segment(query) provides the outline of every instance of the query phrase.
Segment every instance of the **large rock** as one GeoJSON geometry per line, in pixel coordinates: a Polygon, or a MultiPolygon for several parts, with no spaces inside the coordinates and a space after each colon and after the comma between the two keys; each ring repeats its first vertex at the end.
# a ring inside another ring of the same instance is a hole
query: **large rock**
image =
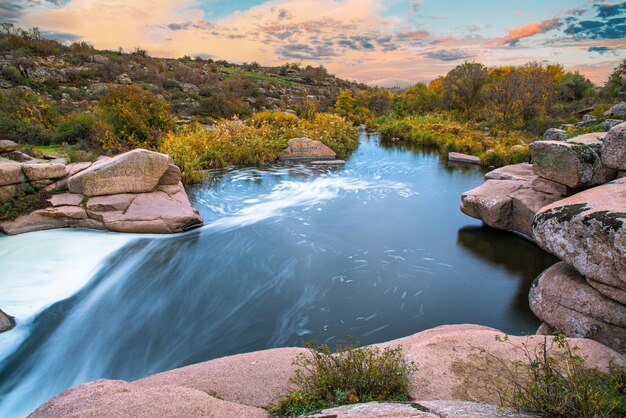
{"type": "Polygon", "coordinates": [[[597,153],[589,146],[583,144],[553,141],[536,141],[529,145],[535,173],[539,176],[562,184],[572,188],[576,188],[597,185],[615,178],[616,172],[606,172],[597,153]]]}
{"type": "Polygon", "coordinates": [[[310,414],[306,414],[303,418],[377,418],[381,417],[400,418],[440,418],[440,415],[436,415],[423,410],[418,403],[392,403],[371,402],[365,403],[354,404],[325,409],[319,412],[310,414]]]}
{"type": "Polygon", "coordinates": [[[606,111],[604,112],[604,116],[608,116],[619,117],[626,116],[626,102],[619,102],[606,111]]]}
{"type": "Polygon", "coordinates": [[[560,199],[561,196],[532,190],[530,186],[531,182],[527,180],[488,180],[479,187],[463,193],[461,197],[461,211],[467,215],[481,220],[486,224],[494,228],[518,232],[532,238],[532,221],[536,212],[544,206],[560,199]]]}
{"type": "Polygon", "coordinates": [[[13,327],[14,323],[11,317],[10,317],[1,310],[0,311],[0,333],[1,333],[13,327]]]}
{"type": "MultiPolygon", "coordinates": [[[[213,403],[215,415],[223,409],[239,404],[254,408],[238,410],[227,409],[231,417],[269,407],[292,387],[289,380],[297,367],[292,364],[293,358],[304,350],[297,348],[279,348],[218,359],[158,374],[131,383],[107,381],[99,381],[81,385],[69,390],[47,402],[34,413],[33,417],[82,416],[178,416],[174,411],[182,411],[183,416],[204,416],[202,410],[191,412],[186,407],[201,405],[201,400],[191,399],[185,394],[194,393],[202,394],[204,401],[214,402],[207,393],[224,400],[225,404],[213,403]]],[[[528,363],[525,351],[520,346],[525,345],[531,352],[540,349],[545,337],[510,337],[508,342],[497,341],[496,336],[504,337],[503,332],[477,325],[455,325],[435,328],[407,337],[377,345],[381,347],[401,346],[407,360],[419,364],[419,369],[412,377],[410,394],[413,399],[447,400],[467,400],[498,404],[499,398],[493,387],[494,383],[506,385],[502,366],[513,366],[514,362],[528,363]],[[497,357],[501,362],[492,360],[497,357]]],[[[585,339],[569,339],[570,345],[579,347],[579,354],[587,358],[587,364],[608,372],[609,365],[626,366],[626,360],[616,352],[594,341],[585,339]]],[[[434,413],[444,416],[446,408],[458,408],[462,406],[430,401],[422,403],[434,413]]],[[[552,345],[552,337],[546,337],[548,346],[552,345]]]]}
{"type": "Polygon", "coordinates": [[[626,170],[626,121],[612,128],[607,134],[603,142],[602,159],[602,163],[607,167],[619,170],[626,170]]]}
{"type": "Polygon", "coordinates": [[[144,193],[154,191],[163,175],[167,170],[172,161],[170,157],[166,155],[142,149],[137,149],[97,163],[69,178],[69,192],[91,196],[96,196],[126,193],[144,193]]]}
{"type": "Polygon", "coordinates": [[[606,132],[594,132],[576,136],[565,141],[568,143],[570,143],[586,145],[591,147],[600,157],[602,153],[603,141],[606,135],[606,132]]]}
{"type": "Polygon", "coordinates": [[[70,417],[93,418],[157,417],[176,417],[183,418],[192,417],[225,418],[239,417],[246,418],[264,418],[270,416],[264,410],[221,400],[199,390],[176,386],[149,387],[136,385],[122,381],[106,380],[97,380],[68,390],[44,404],[31,414],[30,418],[61,418],[70,417]]]}
{"type": "Polygon", "coordinates": [[[64,206],[63,209],[49,208],[37,210],[29,214],[21,216],[12,221],[4,221],[0,222],[0,231],[8,235],[15,235],[30,232],[53,229],[64,228],[79,228],[103,230],[106,229],[104,225],[101,221],[87,218],[81,208],[70,207],[64,206]]]}
{"type": "Polygon", "coordinates": [[[566,138],[567,133],[565,130],[556,128],[549,128],[544,132],[543,139],[549,141],[564,141],[566,138]]]}
{"type": "Polygon", "coordinates": [[[293,138],[288,141],[288,147],[280,153],[279,159],[284,160],[314,160],[335,159],[336,153],[331,149],[319,141],[315,141],[308,138],[293,138]]]}
{"type": "Polygon", "coordinates": [[[585,338],[590,338],[608,346],[621,353],[626,355],[626,306],[607,298],[587,283],[584,278],[575,269],[564,262],[560,262],[546,270],[535,280],[529,294],[530,306],[537,317],[554,329],[562,332],[570,337],[585,338]]]}
{"type": "Polygon", "coordinates": [[[485,180],[512,180],[529,182],[537,177],[534,173],[532,164],[526,163],[521,163],[519,164],[509,165],[497,168],[485,174],[485,180]]]}
{"type": "Polygon", "coordinates": [[[490,404],[462,401],[437,400],[433,401],[415,401],[408,403],[389,403],[373,402],[342,406],[328,409],[312,414],[307,414],[305,418],[327,418],[331,417],[344,418],[377,418],[384,417],[388,418],[395,417],[427,417],[440,418],[444,417],[457,418],[531,418],[530,415],[515,412],[508,408],[503,408],[490,404]]]}
{"type": "Polygon", "coordinates": [[[90,213],[94,218],[102,220],[108,230],[119,232],[148,233],[171,233],[182,232],[190,228],[201,225],[202,221],[197,211],[191,205],[181,183],[177,186],[164,186],[168,188],[150,193],[138,194],[124,211],[103,211],[90,213]]]}
{"type": "Polygon", "coordinates": [[[15,142],[8,140],[0,140],[0,154],[5,153],[12,152],[17,150],[17,145],[15,142]]]}
{"type": "Polygon", "coordinates": [[[531,184],[531,188],[536,191],[561,196],[568,196],[574,194],[574,190],[560,183],[555,182],[551,180],[545,179],[540,177],[536,177],[531,184]]]}
{"type": "Polygon", "coordinates": [[[540,246],[574,267],[588,279],[626,291],[626,179],[620,179],[607,184],[590,189],[551,204],[543,208],[537,214],[533,222],[533,233],[537,242],[540,246]]]}
{"type": "Polygon", "coordinates": [[[22,164],[13,161],[2,159],[0,157],[0,186],[4,186],[22,183],[26,179],[22,171],[22,164]]]}
{"type": "Polygon", "coordinates": [[[50,163],[36,164],[31,164],[27,163],[22,165],[22,168],[27,178],[31,181],[58,179],[66,176],[69,172],[67,168],[64,164],[54,164],[50,163]]]}

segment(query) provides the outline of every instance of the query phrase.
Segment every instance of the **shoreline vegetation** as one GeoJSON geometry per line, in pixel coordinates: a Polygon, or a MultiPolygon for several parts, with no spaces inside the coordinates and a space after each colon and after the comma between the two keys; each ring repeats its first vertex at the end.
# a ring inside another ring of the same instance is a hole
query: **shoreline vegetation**
{"type": "MultiPolygon", "coordinates": [[[[139,148],[167,153],[181,169],[183,184],[201,182],[206,176],[204,170],[232,165],[262,165],[275,162],[289,139],[304,137],[321,141],[344,160],[358,145],[358,125],[380,133],[382,142],[404,141],[437,149],[440,153],[459,152],[479,157],[482,165],[495,167],[529,161],[529,144],[538,139],[547,128],[562,126],[569,137],[582,133],[608,129],[602,114],[626,93],[626,60],[622,61],[602,88],[596,87],[582,73],[566,71],[560,64],[529,63],[523,66],[487,67],[479,63],[465,62],[427,84],[419,83],[406,89],[384,89],[342,80],[330,75],[325,68],[288,63],[278,67],[264,67],[256,63],[235,64],[186,56],[179,59],[154,58],[138,46],[133,52],[98,50],[85,41],[67,45],[45,38],[37,28],[24,30],[5,23],[0,30],[0,110],[0,137],[19,144],[16,160],[24,153],[36,158],[53,157],[72,163],[95,161],[101,155],[113,155],[139,148]],[[582,113],[593,115],[595,119],[575,124],[582,113]]],[[[0,219],[10,219],[33,208],[35,191],[27,189],[19,196],[4,201],[0,207],[0,219]]]]}

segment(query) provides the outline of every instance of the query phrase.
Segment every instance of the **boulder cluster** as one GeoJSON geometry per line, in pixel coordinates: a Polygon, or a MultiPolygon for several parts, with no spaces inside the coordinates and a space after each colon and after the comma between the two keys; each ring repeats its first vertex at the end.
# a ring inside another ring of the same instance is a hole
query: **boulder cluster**
{"type": "Polygon", "coordinates": [[[9,141],[0,141],[0,192],[0,203],[7,201],[26,187],[44,192],[45,199],[40,208],[15,219],[0,222],[0,231],[11,235],[39,230],[69,227],[87,228],[120,232],[149,233],[177,233],[202,224],[198,211],[191,206],[182,184],[180,171],[169,156],[146,150],[138,149],[113,157],[101,157],[95,162],[69,164],[63,159],[45,160],[35,159],[16,151],[17,146],[9,141]]]}
{"type": "MultiPolygon", "coordinates": [[[[74,387],[43,404],[30,416],[39,417],[164,416],[227,417],[269,417],[268,408],[293,387],[290,381],[297,367],[291,360],[304,350],[300,348],[279,348],[225,357],[157,374],[134,382],[99,380],[74,387]]],[[[544,337],[509,337],[509,341],[503,341],[504,334],[494,329],[476,325],[453,325],[435,328],[396,340],[376,345],[381,348],[401,346],[407,361],[414,361],[420,368],[411,376],[410,396],[418,401],[406,405],[373,403],[354,405],[325,411],[311,416],[323,417],[416,416],[526,417],[504,409],[499,409],[488,404],[499,404],[500,400],[493,386],[510,384],[503,375],[503,366],[528,361],[524,347],[533,353],[544,344],[544,337]],[[468,399],[479,403],[458,401],[468,399]]],[[[579,348],[579,354],[586,357],[589,365],[607,371],[610,365],[626,365],[624,357],[594,341],[571,339],[568,343],[579,348]]],[[[552,337],[547,337],[547,344],[552,344],[552,337]]]]}
{"type": "Polygon", "coordinates": [[[540,275],[533,285],[529,296],[531,309],[544,323],[537,333],[549,334],[558,331],[572,337],[589,338],[596,340],[625,355],[626,347],[626,122],[615,126],[607,133],[591,133],[563,141],[550,140],[533,142],[530,147],[532,163],[504,167],[488,173],[484,184],[462,195],[461,211],[495,228],[521,233],[562,260],[540,275]]]}

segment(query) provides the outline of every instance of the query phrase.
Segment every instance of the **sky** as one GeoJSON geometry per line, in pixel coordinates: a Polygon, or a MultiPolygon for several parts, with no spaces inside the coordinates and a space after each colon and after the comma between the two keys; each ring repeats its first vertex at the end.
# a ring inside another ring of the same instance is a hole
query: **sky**
{"type": "Polygon", "coordinates": [[[241,63],[254,61],[270,66],[291,62],[324,66],[340,77],[383,86],[403,86],[435,78],[467,60],[489,65],[521,65],[530,61],[563,64],[567,69],[580,71],[597,84],[602,84],[620,60],[626,58],[626,1],[580,0],[205,0],[0,0],[0,22],[12,22],[24,28],[37,26],[48,35],[67,42],[85,40],[100,49],[131,50],[138,46],[159,57],[201,56],[241,63]]]}

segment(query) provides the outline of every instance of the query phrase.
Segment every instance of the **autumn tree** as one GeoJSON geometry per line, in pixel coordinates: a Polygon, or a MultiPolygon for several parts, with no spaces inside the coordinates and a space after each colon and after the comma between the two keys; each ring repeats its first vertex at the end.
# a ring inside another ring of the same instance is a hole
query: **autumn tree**
{"type": "Polygon", "coordinates": [[[395,108],[398,113],[405,114],[413,114],[424,113],[433,110],[436,93],[423,83],[418,83],[413,86],[400,93],[396,99],[395,108]]]}
{"type": "Polygon", "coordinates": [[[487,68],[482,64],[471,62],[465,62],[451,70],[446,76],[443,83],[444,99],[451,109],[459,109],[466,119],[473,119],[484,102],[485,85],[489,82],[489,76],[487,68]]]}
{"type": "Polygon", "coordinates": [[[520,67],[506,66],[493,68],[489,72],[489,83],[485,90],[485,96],[488,103],[489,113],[495,120],[498,126],[508,130],[520,128],[527,119],[543,115],[547,112],[547,108],[555,93],[555,85],[553,76],[547,68],[537,63],[530,63],[520,67]]]}

